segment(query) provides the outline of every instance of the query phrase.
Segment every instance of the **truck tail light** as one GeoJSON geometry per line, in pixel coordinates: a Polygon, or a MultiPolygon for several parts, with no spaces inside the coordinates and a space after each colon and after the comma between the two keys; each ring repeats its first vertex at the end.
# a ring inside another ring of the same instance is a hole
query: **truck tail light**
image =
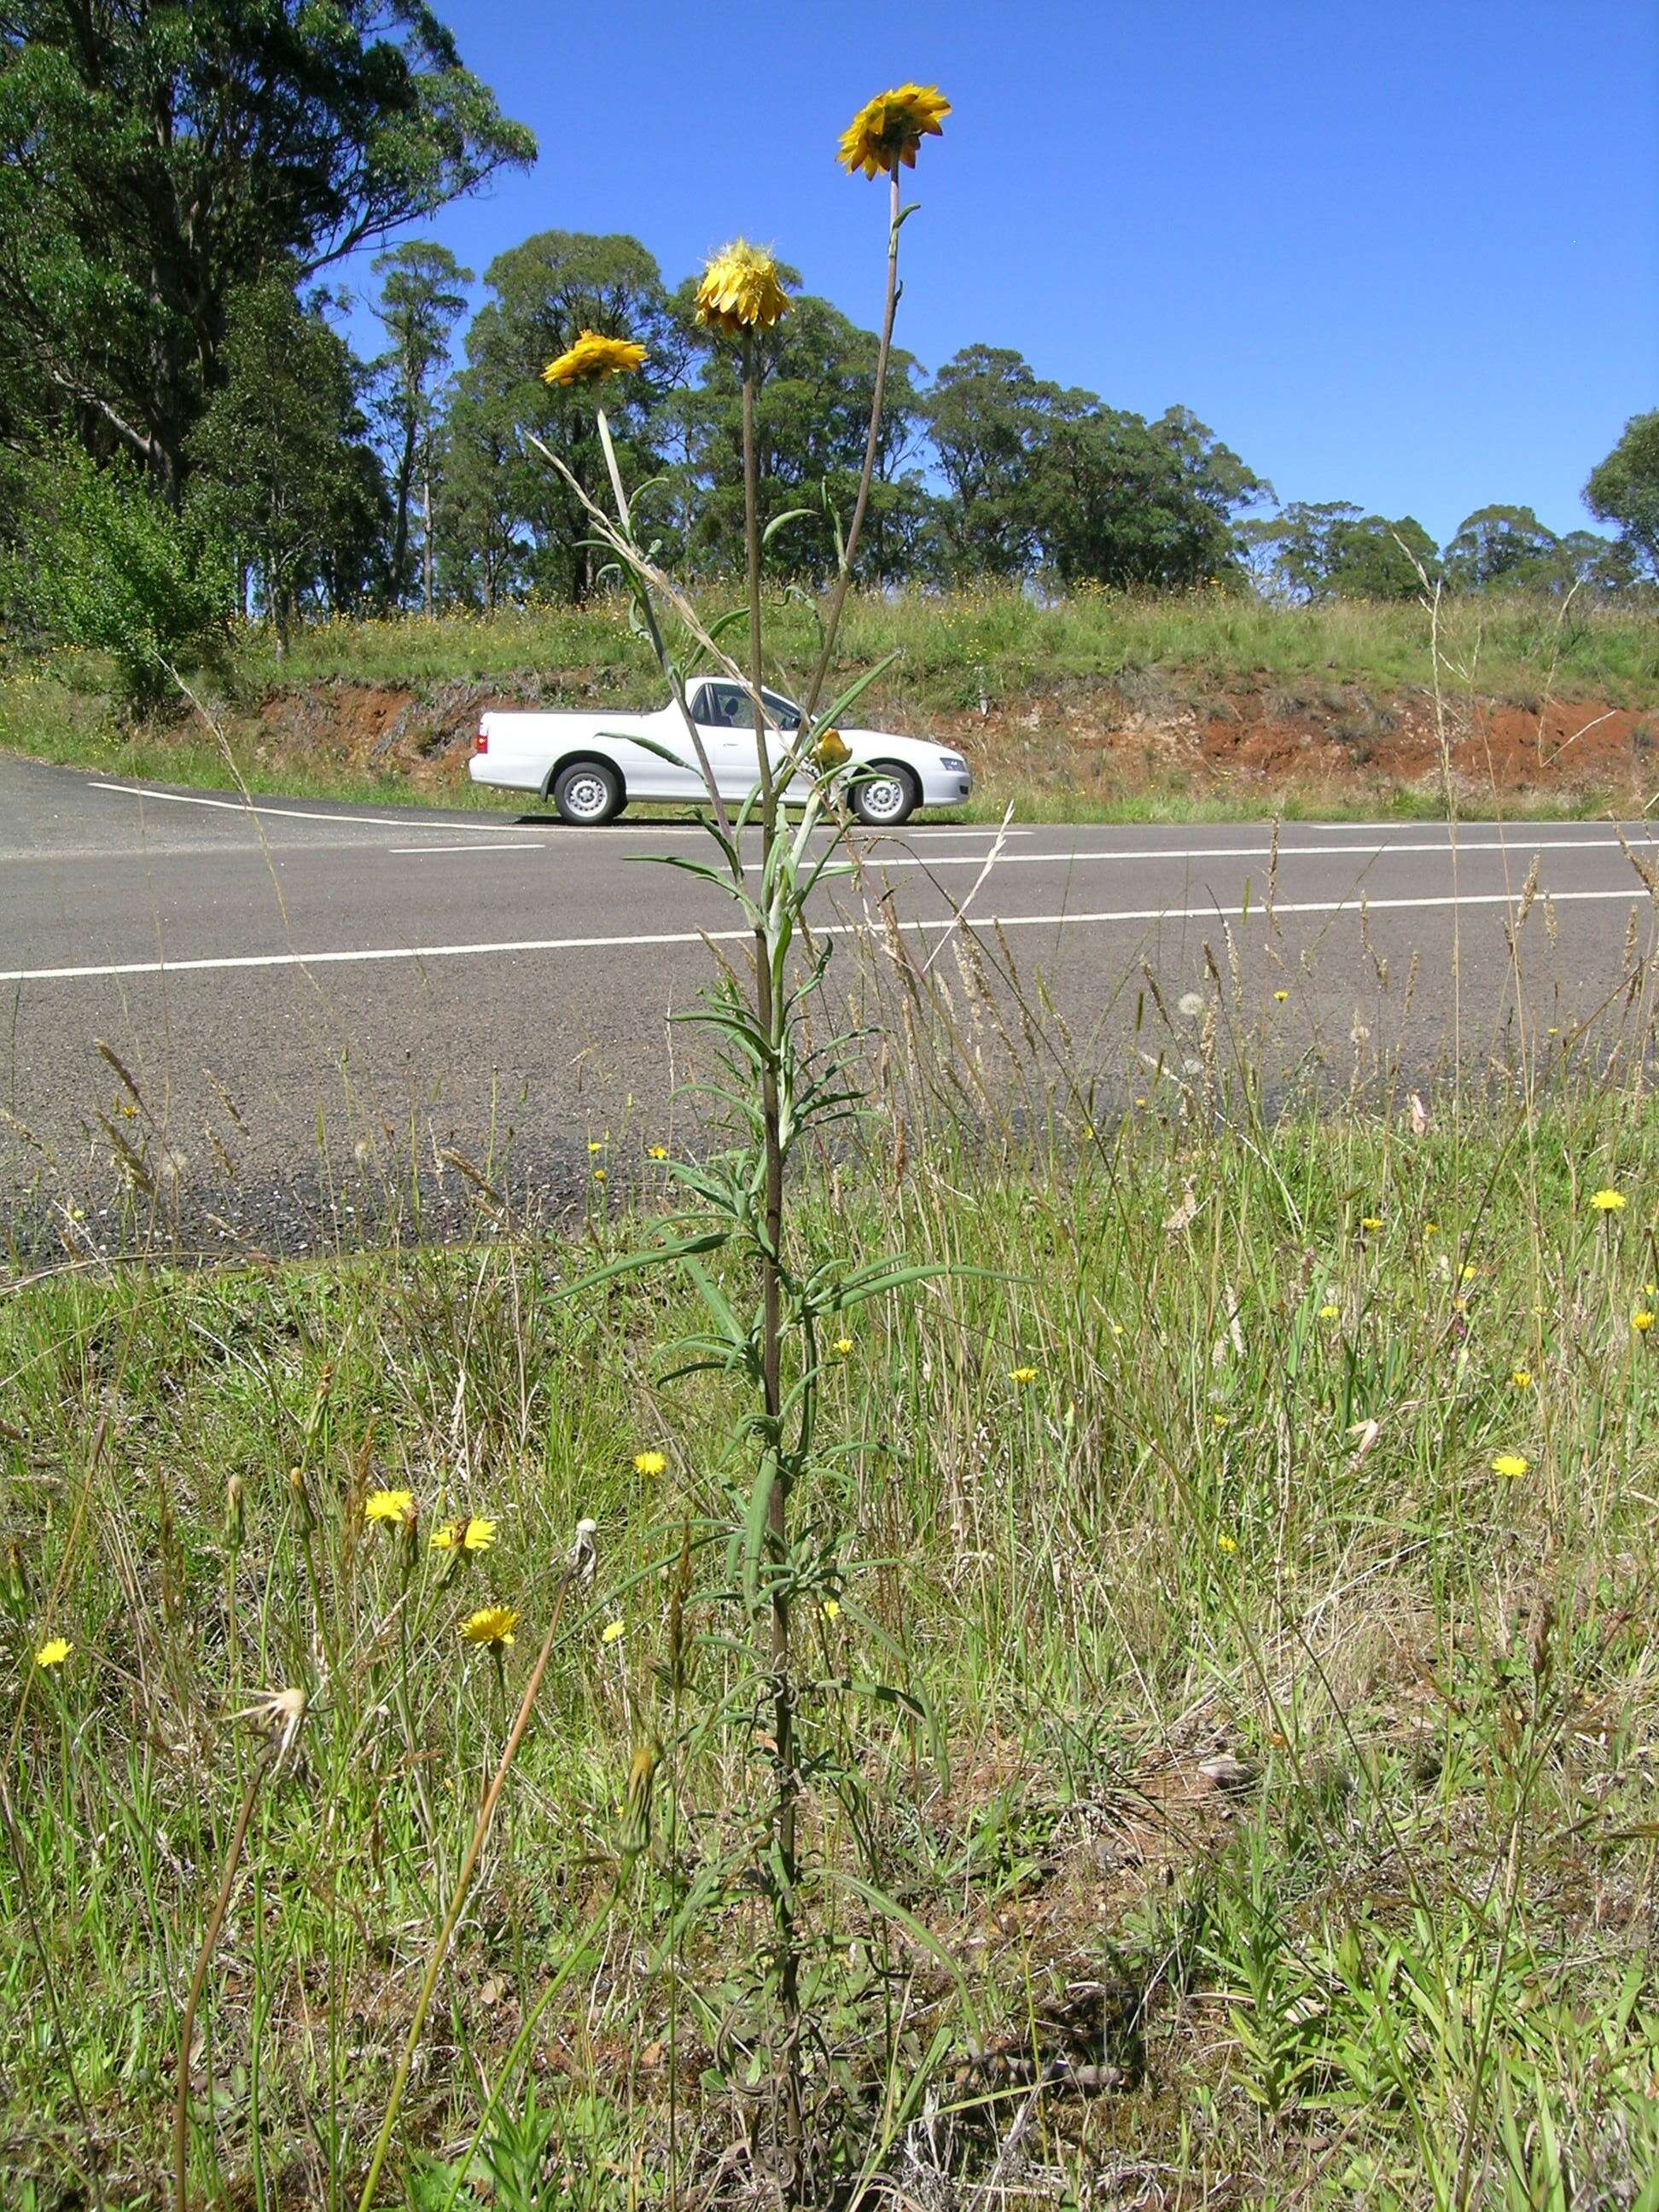
{"type": "Polygon", "coordinates": [[[489,748],[489,736],[486,724],[482,720],[478,726],[475,740],[475,752],[480,755],[487,754],[489,748]]]}

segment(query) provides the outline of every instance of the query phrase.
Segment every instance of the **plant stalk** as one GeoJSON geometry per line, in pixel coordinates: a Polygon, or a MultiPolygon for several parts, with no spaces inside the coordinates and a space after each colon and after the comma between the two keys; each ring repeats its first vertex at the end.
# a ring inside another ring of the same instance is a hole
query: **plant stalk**
{"type": "Polygon", "coordinates": [[[797,1777],[795,1772],[790,1608],[782,1576],[788,1549],[788,1480],[781,1449],[781,1261],[783,1168],[778,1076],[785,1041],[781,978],[774,975],[770,933],[772,853],[777,833],[778,792],[772,775],[763,696],[763,659],[753,331],[744,331],[742,363],[742,418],[750,687],[761,793],[761,876],[768,919],[756,930],[755,962],[757,1021],[765,1046],[762,1073],[764,1159],[764,1224],[761,1261],[763,1309],[762,1371],[765,1419],[763,1451],[771,1457],[773,1477],[768,1501],[769,1538],[774,1571],[769,1640],[773,1688],[774,1781],[773,1827],[780,1875],[776,1911],[781,2045],[778,2056],[779,2131],[787,2202],[799,2203],[804,2178],[798,1940],[795,1918],[797,1777]]]}

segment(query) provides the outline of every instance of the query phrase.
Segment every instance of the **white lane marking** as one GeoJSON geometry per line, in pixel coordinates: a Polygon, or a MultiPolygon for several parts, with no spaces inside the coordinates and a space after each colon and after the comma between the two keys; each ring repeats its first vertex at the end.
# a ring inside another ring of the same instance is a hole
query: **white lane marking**
{"type": "MultiPolygon", "coordinates": [[[[157,788],[89,780],[88,787],[92,790],[230,811],[309,822],[344,823],[356,827],[396,827],[414,832],[416,826],[406,817],[384,817],[325,812],[199,794],[168,792],[157,788]]],[[[930,838],[977,836],[988,839],[998,834],[994,827],[922,825],[918,834],[930,838]]],[[[703,825],[695,823],[648,823],[632,825],[637,833],[672,835],[699,830],[703,825]]],[[[501,826],[499,819],[474,824],[447,820],[434,822],[433,829],[486,835],[501,826]]],[[[538,834],[555,830],[574,835],[575,825],[539,823],[533,826],[538,834]]],[[[1028,829],[1010,830],[1006,835],[1024,836],[1033,833],[1028,829]]]]}
{"type": "MultiPolygon", "coordinates": [[[[1093,848],[1040,853],[1024,852],[1005,855],[997,866],[1046,862],[1056,866],[1164,860],[1183,861],[1272,858],[1271,846],[1116,849],[1093,848]]],[[[1279,864],[1307,857],[1385,858],[1393,854],[1441,854],[1451,859],[1455,848],[1443,841],[1416,841],[1365,844],[1354,842],[1278,847],[1279,864]]],[[[1510,842],[1461,842],[1455,849],[1456,857],[1499,853],[1518,861],[1542,851],[1581,851],[1618,854],[1622,849],[1614,839],[1540,838],[1510,842]]],[[[972,866],[982,862],[984,854],[943,855],[934,863],[916,855],[885,860],[872,855],[871,864],[876,867],[972,866]]],[[[1634,848],[1659,844],[1659,838],[1638,836],[1626,841],[1634,848]]]]}
{"type": "Polygon", "coordinates": [[[546,849],[545,840],[527,838],[478,844],[459,843],[423,845],[386,848],[389,854],[400,856],[415,854],[514,851],[523,852],[546,849]]]}
{"type": "MultiPolygon", "coordinates": [[[[750,942],[752,932],[735,929],[556,938],[191,958],[0,971],[0,982],[98,979],[120,976],[404,962],[581,950],[648,948],[715,942],[750,942]]],[[[1244,906],[1215,903],[1193,906],[988,916],[898,920],[898,928],[926,934],[964,927],[978,929],[1157,923],[1249,919],[1244,906]]],[[[1368,912],[1518,905],[1518,892],[1368,899],[1364,903],[1368,912]]],[[[1360,909],[1357,897],[1335,900],[1276,902],[1274,915],[1333,915],[1360,909]]],[[[1552,902],[1639,902],[1642,893],[1624,889],[1542,892],[1552,902]]],[[[869,924],[828,924],[814,930],[816,936],[848,936],[869,933],[869,924]]],[[[1248,913],[1263,918],[1266,908],[1258,901],[1248,913]]]]}
{"type": "MultiPolygon", "coordinates": [[[[392,827],[409,830],[412,826],[406,817],[383,817],[325,812],[249,803],[240,799],[219,799],[205,795],[173,793],[150,787],[90,781],[88,789],[178,804],[197,805],[222,811],[316,823],[345,823],[356,827],[392,827]]],[[[446,820],[434,823],[434,830],[471,830],[475,825],[446,820]]],[[[499,820],[481,822],[475,826],[477,832],[487,835],[502,826],[499,820]]]]}

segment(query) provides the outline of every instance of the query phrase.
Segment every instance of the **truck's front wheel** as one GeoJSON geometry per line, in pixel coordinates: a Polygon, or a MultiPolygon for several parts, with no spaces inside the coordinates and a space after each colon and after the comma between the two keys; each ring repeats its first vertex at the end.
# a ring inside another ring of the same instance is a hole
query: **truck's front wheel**
{"type": "Polygon", "coordinates": [[[626,798],[621,777],[615,769],[599,762],[580,761],[563,768],[555,780],[552,794],[556,811],[564,822],[574,826],[597,826],[611,819],[621,811],[626,798]]]}

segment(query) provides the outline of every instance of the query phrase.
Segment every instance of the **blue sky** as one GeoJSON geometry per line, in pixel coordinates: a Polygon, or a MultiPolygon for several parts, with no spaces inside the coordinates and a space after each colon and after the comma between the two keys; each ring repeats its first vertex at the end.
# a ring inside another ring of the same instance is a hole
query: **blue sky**
{"type": "Polygon", "coordinates": [[[1659,404],[1659,9],[1649,0],[1322,0],[960,1],[936,5],[902,0],[612,0],[604,7],[436,0],[468,63],[540,137],[541,161],[426,226],[480,273],[494,253],[544,228],[633,233],[676,281],[736,231],[769,241],[849,315],[872,325],[879,308],[884,190],[835,166],[834,140],[866,96],[907,77],[938,82],[956,108],[911,181],[922,209],[907,227],[899,337],[929,369],[972,340],[1018,347],[1040,373],[1149,414],[1176,401],[1192,407],[1287,499],[1346,497],[1392,516],[1412,512],[1443,540],[1471,508],[1496,501],[1530,504],[1558,531],[1584,525],[1579,488],[1632,413],[1659,404]]]}

